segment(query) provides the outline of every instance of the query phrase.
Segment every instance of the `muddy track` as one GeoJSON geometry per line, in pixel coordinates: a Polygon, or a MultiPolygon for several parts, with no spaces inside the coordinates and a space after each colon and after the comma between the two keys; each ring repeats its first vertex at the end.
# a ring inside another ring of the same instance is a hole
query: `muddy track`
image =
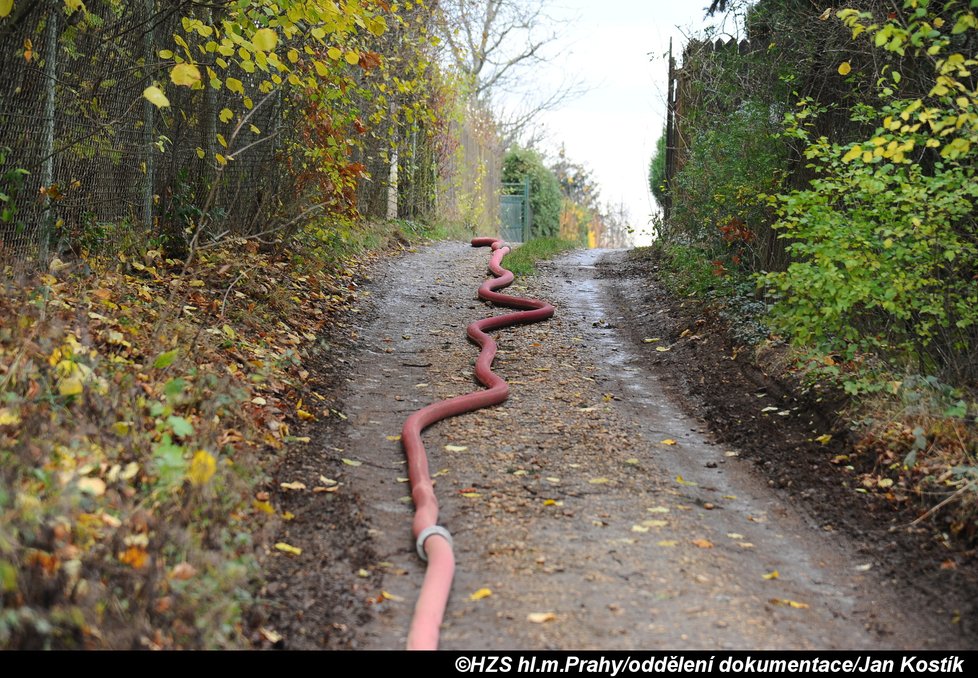
{"type": "MultiPolygon", "coordinates": [[[[554,301],[558,313],[546,324],[500,331],[496,371],[511,383],[511,399],[504,405],[437,424],[424,435],[445,524],[454,535],[459,570],[441,635],[444,648],[906,648],[975,646],[941,607],[903,609],[904,585],[840,530],[829,531],[730,446],[716,439],[679,382],[690,377],[658,360],[676,339],[646,334],[645,322],[673,311],[646,305],[648,299],[620,294],[625,285],[646,294],[653,282],[628,269],[619,253],[597,268],[600,252],[578,252],[542,266],[540,275],[514,286],[514,292],[554,301]],[[480,588],[492,590],[488,597],[471,599],[480,588]]],[[[320,474],[341,484],[335,492],[288,492],[279,498],[295,516],[276,538],[305,549],[299,558],[273,552],[267,559],[266,625],[283,635],[282,646],[402,648],[424,568],[414,553],[403,457],[396,436],[407,414],[425,404],[471,390],[475,348],[464,339],[465,324],[498,311],[474,298],[485,275],[486,253],[458,243],[441,243],[381,264],[372,277],[372,310],[359,316],[345,366],[333,366],[335,388],[324,397],[343,415],[322,426],[314,443],[289,451],[275,481],[321,485],[320,474]]]]}

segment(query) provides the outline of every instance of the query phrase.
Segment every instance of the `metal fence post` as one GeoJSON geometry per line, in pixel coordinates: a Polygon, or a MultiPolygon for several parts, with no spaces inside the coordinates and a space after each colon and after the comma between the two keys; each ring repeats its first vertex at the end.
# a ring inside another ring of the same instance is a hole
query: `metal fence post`
{"type": "MultiPolygon", "coordinates": [[[[145,178],[143,192],[142,217],[147,233],[151,233],[153,224],[154,167],[153,143],[154,129],[154,105],[144,97],[143,104],[143,139],[145,178]]],[[[143,37],[143,67],[145,86],[149,88],[152,84],[150,65],[155,57],[153,19],[155,12],[155,0],[144,0],[144,5],[147,21],[147,27],[143,37]]]]}
{"type": "MultiPolygon", "coordinates": [[[[56,99],[58,29],[58,10],[57,5],[49,12],[45,29],[45,62],[44,66],[45,86],[43,161],[41,175],[41,186],[48,191],[54,182],[54,150],[56,99]]],[[[45,216],[39,227],[39,256],[42,261],[48,258],[48,246],[54,221],[53,202],[48,192],[45,202],[45,216]]]]}

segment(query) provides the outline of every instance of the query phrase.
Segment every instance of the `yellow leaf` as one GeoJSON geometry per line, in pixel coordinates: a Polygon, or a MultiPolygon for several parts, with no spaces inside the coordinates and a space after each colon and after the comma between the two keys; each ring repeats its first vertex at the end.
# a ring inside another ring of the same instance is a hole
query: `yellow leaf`
{"type": "Polygon", "coordinates": [[[59,393],[63,396],[73,396],[81,394],[84,388],[81,379],[76,377],[63,379],[59,385],[59,393]]]}
{"type": "Polygon", "coordinates": [[[327,50],[327,55],[330,59],[337,60],[342,56],[342,51],[336,47],[332,47],[327,50]]]}
{"type": "Polygon", "coordinates": [[[461,496],[467,498],[477,498],[481,497],[481,494],[477,492],[464,492],[466,493],[461,493],[461,496]]]}
{"type": "Polygon", "coordinates": [[[360,58],[359,54],[355,51],[348,51],[345,55],[345,59],[349,64],[354,65],[358,64],[360,58]]]}
{"type": "Polygon", "coordinates": [[[549,506],[557,504],[556,500],[552,499],[545,499],[543,503],[544,506],[549,506]]]}
{"type": "Polygon", "coordinates": [[[847,75],[852,71],[851,66],[849,62],[845,61],[840,64],[838,68],[838,73],[843,76],[847,75]]]}
{"type": "Polygon", "coordinates": [[[659,442],[664,445],[667,445],[672,446],[677,444],[677,441],[673,439],[665,439],[659,442]]]}
{"type": "Polygon", "coordinates": [[[143,90],[143,96],[151,103],[158,108],[170,107],[170,103],[168,99],[160,88],[155,86],[149,86],[143,90]]]}
{"type": "Polygon", "coordinates": [[[69,14],[86,8],[82,0],[64,0],[65,7],[69,10],[69,14]]]}
{"type": "Polygon", "coordinates": [[[233,112],[228,108],[223,108],[219,115],[220,122],[226,123],[230,121],[233,117],[233,112]]]}
{"type": "Polygon", "coordinates": [[[658,519],[652,519],[648,520],[642,521],[642,525],[648,527],[663,527],[667,525],[667,521],[658,519]]]}
{"type": "Polygon", "coordinates": [[[637,458],[628,458],[630,459],[626,459],[624,463],[631,465],[635,465],[639,464],[639,459],[637,458]]]}
{"type": "Polygon", "coordinates": [[[654,343],[660,341],[660,338],[655,337],[657,338],[643,338],[643,343],[654,343]]]}
{"type": "Polygon", "coordinates": [[[192,485],[199,487],[207,484],[215,474],[217,469],[216,460],[210,453],[205,450],[198,450],[192,459],[187,473],[187,477],[190,481],[192,485]]]}
{"type": "Polygon", "coordinates": [[[797,609],[808,609],[809,605],[808,604],[786,599],[771,598],[768,602],[775,605],[785,606],[797,609]]]}
{"type": "Polygon", "coordinates": [[[825,434],[815,438],[816,441],[824,445],[830,442],[832,438],[832,434],[825,434]]]}
{"type": "Polygon", "coordinates": [[[387,440],[392,442],[396,442],[401,440],[401,435],[387,435],[386,438],[387,440]]]}
{"type": "Polygon", "coordinates": [[[656,544],[661,547],[674,547],[679,543],[675,540],[661,540],[656,544]]]}
{"type": "Polygon", "coordinates": [[[9,15],[12,10],[13,4],[13,0],[0,0],[0,18],[3,18],[9,15]]]}
{"type": "Polygon", "coordinates": [[[287,553],[291,555],[299,556],[302,552],[302,548],[295,547],[284,542],[279,542],[275,544],[275,548],[280,551],[287,553]]]}
{"type": "Polygon", "coordinates": [[[182,63],[173,67],[170,74],[170,78],[173,83],[179,86],[192,87],[201,81],[201,74],[196,65],[186,63],[182,63]]]}
{"type": "Polygon", "coordinates": [[[736,540],[742,540],[744,537],[744,535],[737,533],[727,533],[726,536],[731,539],[736,540]]]}
{"type": "Polygon", "coordinates": [[[242,81],[235,78],[228,77],[225,81],[225,85],[229,91],[235,92],[244,95],[244,89],[242,81]]]}
{"type": "Polygon", "coordinates": [[[669,513],[670,509],[666,507],[660,506],[655,507],[647,508],[647,512],[655,514],[669,513]]]}
{"type": "Polygon", "coordinates": [[[589,484],[606,484],[612,482],[608,478],[602,477],[594,478],[589,480],[589,484]]]}
{"type": "Polygon", "coordinates": [[[341,460],[343,464],[354,467],[358,467],[362,465],[361,461],[354,460],[343,458],[341,460]]]}
{"type": "Polygon", "coordinates": [[[14,426],[20,423],[21,419],[18,413],[8,408],[0,408],[0,426],[14,426]]]}
{"type": "Polygon", "coordinates": [[[671,351],[669,347],[662,346],[658,346],[654,349],[658,352],[666,352],[671,351]]]}
{"type": "Polygon", "coordinates": [[[691,481],[687,481],[680,475],[676,475],[676,482],[682,485],[687,486],[697,486],[697,483],[691,481]]]}
{"type": "Polygon", "coordinates": [[[298,481],[293,481],[295,482],[280,483],[280,488],[287,490],[305,490],[307,486],[303,483],[298,481]]]}
{"type": "Polygon", "coordinates": [[[646,526],[636,524],[631,527],[631,531],[640,533],[644,533],[649,532],[650,528],[646,526]]]}
{"type": "Polygon", "coordinates": [[[269,515],[274,515],[275,511],[269,502],[263,501],[253,500],[252,507],[256,510],[261,511],[269,515]]]}
{"type": "Polygon", "coordinates": [[[477,601],[483,599],[492,595],[492,591],[488,588],[480,588],[469,596],[469,600],[473,601],[477,601]]]}
{"type": "Polygon", "coordinates": [[[382,591],[381,594],[382,598],[395,602],[400,602],[405,601],[403,597],[393,594],[389,593],[386,591],[382,591]]]}
{"type": "Polygon", "coordinates": [[[532,623],[540,624],[556,620],[556,614],[552,612],[535,612],[527,615],[527,620],[532,623]]]}
{"type": "Polygon", "coordinates": [[[451,452],[465,452],[468,448],[467,446],[445,445],[445,450],[451,452]]]}
{"type": "Polygon", "coordinates": [[[296,412],[299,419],[304,420],[315,420],[315,416],[307,411],[301,409],[297,409],[296,412]]]}
{"type": "Polygon", "coordinates": [[[779,578],[779,572],[776,570],[774,570],[761,576],[766,580],[773,580],[779,578]]]}
{"type": "Polygon", "coordinates": [[[278,37],[275,31],[270,28],[264,28],[257,30],[252,38],[252,44],[258,49],[266,52],[274,50],[278,42],[278,37]]]}

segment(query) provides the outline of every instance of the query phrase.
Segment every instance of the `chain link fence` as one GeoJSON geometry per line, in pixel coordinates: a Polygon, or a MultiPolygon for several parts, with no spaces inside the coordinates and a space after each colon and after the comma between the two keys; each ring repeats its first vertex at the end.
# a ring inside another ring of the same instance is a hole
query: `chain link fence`
{"type": "MultiPolygon", "coordinates": [[[[186,232],[207,210],[211,230],[204,237],[256,235],[291,219],[311,207],[298,199],[287,153],[298,144],[302,110],[293,110],[287,98],[274,91],[258,101],[233,145],[234,159],[220,170],[212,164],[216,148],[218,133],[231,143],[236,121],[221,121],[220,110],[236,107],[227,90],[167,88],[172,106],[159,110],[141,95],[146,87],[168,79],[168,63],[158,58],[158,50],[168,46],[183,16],[195,13],[206,21],[211,10],[188,1],[133,0],[125,3],[88,0],[88,18],[65,13],[63,0],[16,2],[13,13],[0,23],[0,245],[0,260],[38,261],[63,252],[112,254],[128,245],[186,240],[186,232]],[[252,137],[251,124],[261,132],[252,137]]],[[[355,193],[361,213],[368,217],[428,218],[434,215],[477,221],[484,230],[498,225],[499,143],[482,114],[465,114],[462,120],[414,132],[397,140],[398,151],[391,153],[389,137],[379,133],[366,137],[358,154],[367,171],[355,193]]]]}

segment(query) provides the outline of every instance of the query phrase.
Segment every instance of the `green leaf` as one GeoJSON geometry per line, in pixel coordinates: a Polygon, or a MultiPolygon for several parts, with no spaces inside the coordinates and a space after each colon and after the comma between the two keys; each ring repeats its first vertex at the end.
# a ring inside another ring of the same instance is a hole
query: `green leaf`
{"type": "Polygon", "coordinates": [[[154,449],[153,454],[155,469],[162,484],[168,486],[182,482],[187,464],[183,456],[185,451],[184,447],[173,444],[170,434],[164,434],[154,449]]]}
{"type": "Polygon", "coordinates": [[[176,436],[183,438],[193,435],[194,429],[192,425],[183,417],[171,415],[167,418],[166,422],[176,436]]]}
{"type": "Polygon", "coordinates": [[[229,108],[223,108],[219,115],[219,118],[222,123],[227,123],[233,118],[234,114],[229,108]]]}
{"type": "Polygon", "coordinates": [[[179,349],[175,349],[161,354],[154,360],[153,367],[157,369],[164,369],[170,366],[174,361],[178,355],[179,349]]]}
{"type": "Polygon", "coordinates": [[[182,378],[175,378],[175,379],[168,380],[164,386],[164,391],[165,395],[171,398],[178,396],[186,389],[188,382],[182,378]]]}

